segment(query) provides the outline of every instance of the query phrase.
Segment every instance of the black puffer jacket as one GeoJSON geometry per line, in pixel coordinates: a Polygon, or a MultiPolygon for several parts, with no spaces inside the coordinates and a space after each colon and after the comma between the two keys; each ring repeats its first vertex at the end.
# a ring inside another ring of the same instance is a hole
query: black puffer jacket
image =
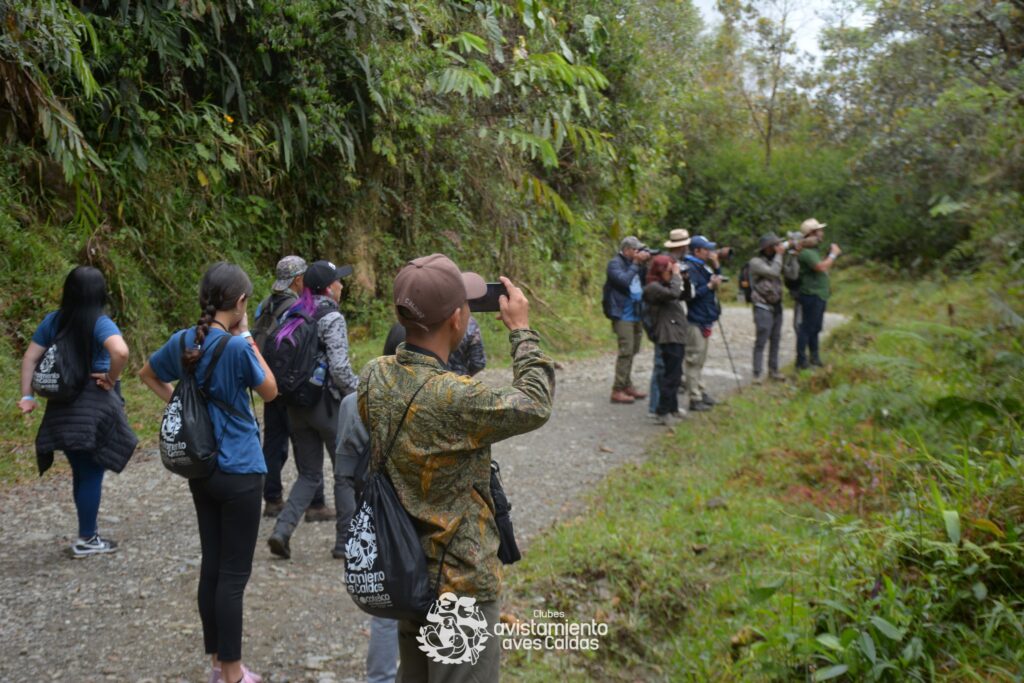
{"type": "Polygon", "coordinates": [[[48,402],[36,439],[37,464],[41,475],[52,466],[54,451],[73,452],[79,451],[91,453],[95,462],[106,469],[116,472],[122,471],[134,452],[139,440],[128,423],[124,408],[124,401],[117,392],[103,390],[92,381],[88,381],[76,399],[69,402],[48,402]]]}

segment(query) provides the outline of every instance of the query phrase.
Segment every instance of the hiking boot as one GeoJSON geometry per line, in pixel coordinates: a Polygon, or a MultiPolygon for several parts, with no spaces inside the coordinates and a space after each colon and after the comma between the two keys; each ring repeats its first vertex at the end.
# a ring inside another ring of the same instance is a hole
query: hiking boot
{"type": "Polygon", "coordinates": [[[775,381],[783,382],[787,381],[786,376],[781,373],[777,371],[771,371],[770,378],[775,381]]]}
{"type": "Polygon", "coordinates": [[[808,363],[806,359],[797,359],[795,366],[797,370],[805,370],[810,368],[810,364],[808,363]]]}
{"type": "Polygon", "coordinates": [[[285,559],[290,559],[290,537],[284,534],[276,531],[269,537],[267,542],[271,553],[285,559]]]}
{"type": "Polygon", "coordinates": [[[276,501],[266,501],[263,512],[263,517],[268,518],[276,518],[283,511],[284,505],[284,500],[278,500],[276,501]]]}
{"type": "Polygon", "coordinates": [[[764,377],[761,375],[754,375],[752,379],[752,384],[757,385],[761,385],[764,381],[764,377]]]}
{"type": "Polygon", "coordinates": [[[713,406],[717,405],[717,401],[713,399],[710,395],[705,392],[702,395],[701,402],[708,406],[713,406]]]}
{"type": "Polygon", "coordinates": [[[709,412],[713,409],[712,406],[702,402],[696,401],[691,401],[689,408],[689,412],[709,412]]]}
{"type": "Polygon", "coordinates": [[[812,357],[810,361],[811,366],[820,368],[824,366],[822,362],[819,357],[812,357]]]}
{"type": "Polygon", "coordinates": [[[79,538],[71,547],[71,551],[72,557],[77,559],[99,554],[113,553],[117,551],[118,545],[116,541],[101,538],[97,533],[88,539],[79,538]]]}
{"type": "Polygon", "coordinates": [[[671,416],[678,420],[684,420],[687,416],[687,412],[681,409],[674,412],[670,413],[671,416]]]}
{"type": "Polygon", "coordinates": [[[631,404],[635,401],[634,397],[623,391],[613,391],[610,400],[612,403],[631,404]]]}
{"type": "Polygon", "coordinates": [[[334,511],[330,509],[325,505],[318,506],[311,506],[305,513],[305,522],[316,522],[333,521],[336,519],[336,515],[334,511]]]}
{"type": "Polygon", "coordinates": [[[624,392],[635,399],[640,400],[647,398],[648,394],[637,389],[631,386],[625,389],[624,392]]]}

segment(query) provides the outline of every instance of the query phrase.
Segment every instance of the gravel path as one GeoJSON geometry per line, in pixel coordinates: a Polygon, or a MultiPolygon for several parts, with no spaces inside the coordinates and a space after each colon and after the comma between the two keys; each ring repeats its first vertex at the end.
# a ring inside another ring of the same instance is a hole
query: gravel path
{"type": "MultiPolygon", "coordinates": [[[[0,559],[0,683],[40,680],[170,682],[205,681],[206,666],[195,599],[200,550],[187,482],[164,471],[153,449],[140,451],[124,473],[106,478],[100,516],[101,531],[122,542],[120,553],[73,562],[66,553],[76,524],[68,469],[34,482],[0,491],[0,542],[5,551],[0,559]]],[[[273,559],[263,541],[273,527],[264,521],[246,599],[244,658],[271,683],[362,681],[369,621],[346,596],[339,562],[332,559],[333,523],[302,524],[293,537],[291,561],[273,559]]],[[[662,429],[645,421],[646,405],[615,406],[608,402],[614,358],[610,355],[566,364],[559,372],[553,419],[539,431],[498,445],[493,452],[501,464],[521,544],[568,515],[582,493],[620,463],[642,459],[646,442],[662,429]]],[[[748,308],[726,308],[723,320],[742,381],[749,381],[753,327],[748,308]]],[[[705,371],[710,393],[722,397],[736,386],[717,327],[705,371]]],[[[651,368],[651,347],[646,342],[633,371],[638,386],[646,386],[651,368]]],[[[788,318],[783,343],[784,363],[792,360],[794,341],[788,318]]],[[[510,370],[485,371],[486,381],[510,382],[510,370]]],[[[828,315],[827,330],[841,322],[841,316],[828,315]]],[[[294,478],[294,467],[289,463],[285,475],[294,478]]]]}

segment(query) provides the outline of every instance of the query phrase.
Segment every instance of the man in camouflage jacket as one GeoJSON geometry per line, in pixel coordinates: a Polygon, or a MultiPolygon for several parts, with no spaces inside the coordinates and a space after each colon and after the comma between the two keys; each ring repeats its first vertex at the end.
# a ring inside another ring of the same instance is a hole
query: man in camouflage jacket
{"type": "MultiPolygon", "coordinates": [[[[528,303],[522,292],[503,277],[509,295],[501,299],[501,318],[509,330],[514,378],[512,386],[496,388],[448,371],[447,356],[464,337],[469,318],[467,299],[484,295],[484,280],[474,273],[461,273],[447,257],[438,254],[411,261],[395,279],[395,303],[408,337],[395,356],[376,358],[361,373],[358,394],[359,417],[370,433],[372,467],[379,467],[382,452],[393,437],[397,440],[385,466],[398,496],[419,531],[431,578],[441,575],[438,592],[474,598],[491,628],[497,621],[502,572],[497,555],[499,540],[490,488],[490,445],[541,427],[550,417],[555,382],[553,361],[539,348],[539,335],[528,327],[528,303]],[[408,404],[408,412],[395,437],[408,404]]],[[[429,660],[415,641],[422,624],[402,621],[398,630],[402,681],[498,680],[499,644],[492,641],[474,664],[444,664],[429,660]],[[453,670],[464,666],[465,676],[453,670]]]]}

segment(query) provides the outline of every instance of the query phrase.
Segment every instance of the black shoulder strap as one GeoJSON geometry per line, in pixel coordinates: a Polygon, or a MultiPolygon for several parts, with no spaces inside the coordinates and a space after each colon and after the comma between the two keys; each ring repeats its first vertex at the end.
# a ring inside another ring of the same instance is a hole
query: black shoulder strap
{"type": "Polygon", "coordinates": [[[208,366],[204,377],[202,381],[202,386],[205,388],[211,378],[212,374],[230,339],[230,335],[223,336],[214,349],[214,354],[208,366]]]}
{"type": "Polygon", "coordinates": [[[317,308],[314,313],[313,320],[318,322],[331,313],[340,311],[337,305],[331,301],[330,303],[326,302],[322,302],[317,308]]]}
{"type": "Polygon", "coordinates": [[[214,349],[213,354],[202,381],[199,385],[199,389],[206,400],[215,404],[223,411],[245,420],[251,419],[253,415],[246,415],[233,406],[225,402],[210,395],[207,389],[207,385],[218,362],[231,338],[231,334],[225,334],[217,344],[214,349]]]}
{"type": "MultiPolygon", "coordinates": [[[[401,418],[385,449],[382,454],[378,459],[377,467],[373,468],[375,472],[385,465],[388,460],[396,442],[397,438],[414,401],[420,392],[433,378],[432,376],[422,383],[413,394],[406,405],[401,418]]],[[[371,385],[368,378],[367,387],[367,396],[368,398],[371,385]]],[[[369,407],[369,401],[367,397],[367,407],[369,407]]]]}

